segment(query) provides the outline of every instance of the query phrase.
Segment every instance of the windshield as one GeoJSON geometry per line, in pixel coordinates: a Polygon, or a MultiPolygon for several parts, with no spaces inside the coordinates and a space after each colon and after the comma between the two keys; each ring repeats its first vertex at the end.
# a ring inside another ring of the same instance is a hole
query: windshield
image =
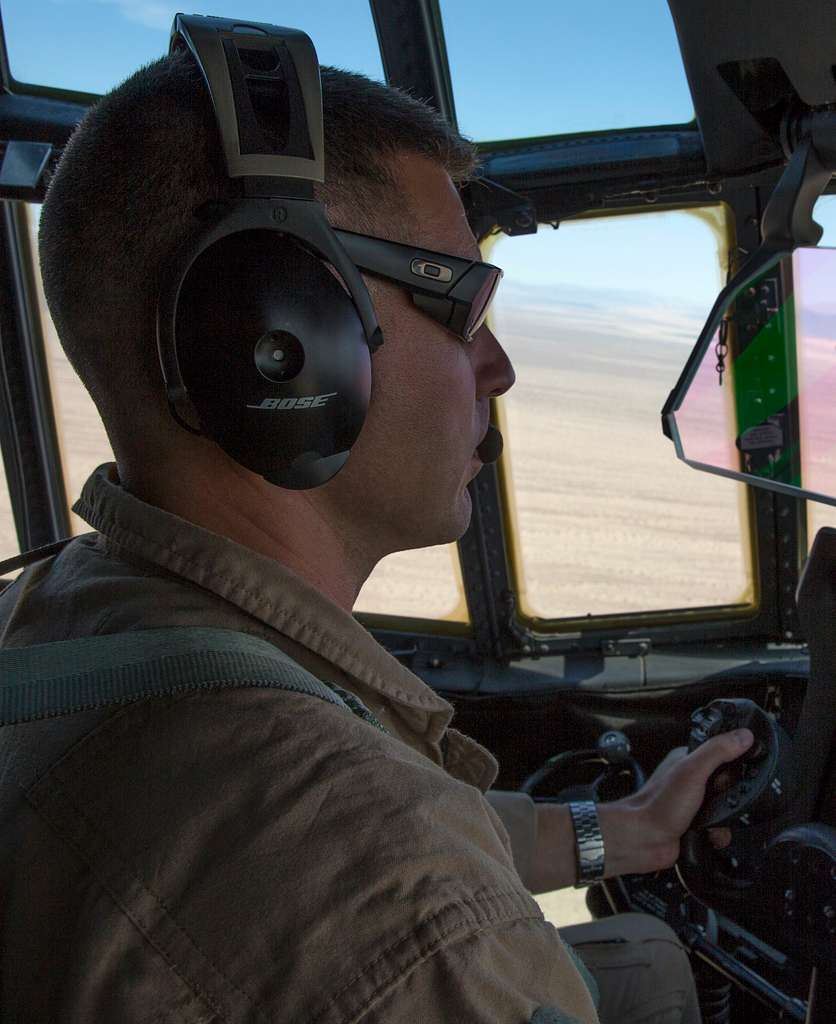
{"type": "MultiPolygon", "coordinates": [[[[53,0],[34,4],[25,0],[2,0],[2,15],[11,72],[16,81],[82,92],[103,93],[114,87],[140,66],[167,54],[174,14],[184,10],[183,3],[168,3],[161,0],[53,0]]],[[[382,81],[384,75],[369,5],[365,0],[343,0],[339,5],[327,0],[288,0],[278,5],[272,0],[223,0],[209,1],[199,4],[201,14],[287,25],[307,32],[314,41],[320,63],[348,68],[382,81]]]]}

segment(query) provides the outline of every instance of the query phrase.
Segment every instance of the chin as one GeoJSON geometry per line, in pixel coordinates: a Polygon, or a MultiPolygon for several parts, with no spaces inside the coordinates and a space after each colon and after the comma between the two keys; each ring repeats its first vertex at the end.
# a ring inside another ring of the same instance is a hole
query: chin
{"type": "Polygon", "coordinates": [[[404,533],[400,550],[411,550],[451,543],[459,540],[465,533],[470,523],[472,512],[470,493],[464,488],[456,501],[442,513],[437,511],[433,519],[429,518],[433,510],[425,508],[422,517],[416,522],[410,523],[409,535],[404,533]]]}
{"type": "Polygon", "coordinates": [[[431,546],[449,543],[457,541],[464,535],[468,528],[472,517],[472,506],[470,494],[467,489],[463,488],[457,500],[449,511],[445,521],[438,524],[438,538],[427,542],[423,546],[431,546]]]}

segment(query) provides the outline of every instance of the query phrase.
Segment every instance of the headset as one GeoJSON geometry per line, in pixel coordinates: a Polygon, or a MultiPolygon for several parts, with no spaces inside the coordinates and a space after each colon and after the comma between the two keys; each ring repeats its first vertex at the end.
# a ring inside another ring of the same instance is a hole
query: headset
{"type": "MultiPolygon", "coordinates": [[[[324,131],[318,59],[310,37],[298,30],[221,18],[176,14],[169,53],[187,49],[193,56],[209,90],[229,178],[240,182],[240,196],[232,203],[207,203],[195,211],[195,231],[170,256],[163,269],[157,307],[157,345],[171,415],[186,430],[209,437],[238,462],[279,487],[301,490],[323,485],[343,467],[363,427],[372,390],[371,356],[384,340],[360,270],[393,280],[409,289],[417,306],[456,333],[469,339],[482,323],[503,272],[491,265],[334,229],[314,196],[314,183],[324,182],[324,131]],[[188,398],[199,418],[199,429],[187,423],[177,407],[188,398]]],[[[494,461],[501,450],[501,435],[492,427],[478,449],[484,462],[494,461]]]]}

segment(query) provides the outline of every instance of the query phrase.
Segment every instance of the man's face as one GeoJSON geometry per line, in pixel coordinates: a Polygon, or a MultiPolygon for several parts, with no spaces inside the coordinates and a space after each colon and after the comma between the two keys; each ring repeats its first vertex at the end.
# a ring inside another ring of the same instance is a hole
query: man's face
{"type": "MultiPolygon", "coordinates": [[[[380,553],[449,542],[460,537],[469,525],[471,508],[467,485],[483,466],[475,452],[489,425],[489,398],[505,393],[515,380],[511,364],[492,332],[484,325],[469,343],[464,343],[415,306],[408,291],[391,282],[367,279],[384,338],[384,345],[372,356],[372,395],[365,426],[344,469],[324,488],[358,527],[366,526],[369,544],[380,553]]],[[[446,172],[430,159],[405,153],[395,163],[405,202],[403,223],[394,221],[377,233],[386,238],[471,259],[481,258],[456,189],[446,172]]]]}

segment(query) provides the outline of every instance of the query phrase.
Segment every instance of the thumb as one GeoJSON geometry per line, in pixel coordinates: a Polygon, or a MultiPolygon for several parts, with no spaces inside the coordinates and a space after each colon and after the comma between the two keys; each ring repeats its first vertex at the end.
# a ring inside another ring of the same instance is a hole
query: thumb
{"type": "Polygon", "coordinates": [[[698,767],[706,778],[721,765],[732,761],[741,756],[752,744],[754,739],[753,734],[748,728],[741,728],[712,738],[688,755],[693,767],[698,767]]]}

